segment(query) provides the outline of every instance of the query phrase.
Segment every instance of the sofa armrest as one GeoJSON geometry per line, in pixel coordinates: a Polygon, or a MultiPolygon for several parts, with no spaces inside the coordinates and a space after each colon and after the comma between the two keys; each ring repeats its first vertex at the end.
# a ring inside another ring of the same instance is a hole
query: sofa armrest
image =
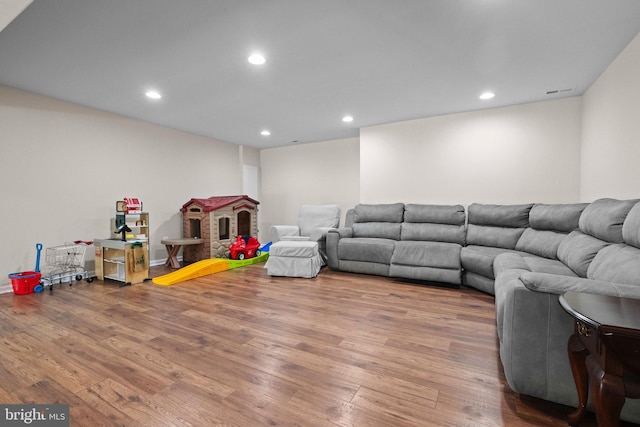
{"type": "Polygon", "coordinates": [[[283,236],[299,236],[299,227],[292,225],[275,225],[270,227],[270,234],[271,242],[275,243],[281,240],[283,236]]]}
{"type": "Polygon", "coordinates": [[[533,291],[560,295],[569,291],[590,293],[608,296],[614,296],[640,299],[640,286],[634,285],[613,283],[604,281],[545,273],[525,272],[520,276],[520,280],[528,289],[533,291]]]}
{"type": "Polygon", "coordinates": [[[353,236],[353,230],[350,228],[333,228],[328,230],[326,238],[326,246],[327,262],[328,266],[332,269],[339,269],[338,246],[339,240],[342,238],[349,238],[353,236]]]}

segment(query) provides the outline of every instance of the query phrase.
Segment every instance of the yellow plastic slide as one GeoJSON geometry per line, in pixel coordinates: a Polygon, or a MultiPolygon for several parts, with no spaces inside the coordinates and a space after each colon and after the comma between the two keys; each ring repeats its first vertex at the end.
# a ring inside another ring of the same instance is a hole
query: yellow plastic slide
{"type": "Polygon", "coordinates": [[[173,285],[180,282],[216,273],[223,271],[248,265],[264,261],[268,258],[268,253],[266,252],[257,257],[243,260],[232,260],[221,258],[214,258],[196,262],[166,275],[156,277],[152,279],[153,283],[158,285],[167,286],[173,285]]]}

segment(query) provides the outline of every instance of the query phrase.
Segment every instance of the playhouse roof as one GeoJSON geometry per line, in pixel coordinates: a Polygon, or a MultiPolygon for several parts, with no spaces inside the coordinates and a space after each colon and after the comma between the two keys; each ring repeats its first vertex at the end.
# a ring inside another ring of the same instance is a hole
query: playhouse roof
{"type": "Polygon", "coordinates": [[[184,212],[188,209],[186,208],[193,203],[197,203],[198,205],[202,206],[204,212],[208,212],[216,210],[241,201],[247,201],[256,205],[260,203],[246,195],[236,195],[234,196],[216,196],[208,198],[193,198],[182,206],[181,211],[184,212]]]}

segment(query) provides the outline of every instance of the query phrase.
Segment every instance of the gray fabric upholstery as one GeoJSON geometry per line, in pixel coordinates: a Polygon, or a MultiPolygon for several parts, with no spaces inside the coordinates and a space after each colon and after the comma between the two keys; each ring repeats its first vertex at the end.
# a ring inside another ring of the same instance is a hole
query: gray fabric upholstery
{"type": "Polygon", "coordinates": [[[556,260],[558,248],[563,240],[566,236],[565,234],[544,230],[538,230],[531,228],[526,228],[515,245],[515,249],[521,251],[556,260]]]}
{"type": "MultiPolygon", "coordinates": [[[[500,356],[508,384],[516,392],[571,406],[576,406],[577,397],[566,351],[567,340],[573,332],[573,319],[559,306],[558,297],[565,292],[574,291],[640,298],[640,249],[633,244],[639,241],[640,209],[636,200],[627,201],[600,199],[585,207],[578,220],[579,230],[575,230],[575,217],[563,225],[541,222],[535,207],[530,213],[531,230],[544,226],[561,233],[573,230],[558,244],[557,261],[532,255],[504,254],[496,256],[494,264],[495,275],[496,317],[500,346],[500,356]]],[[[627,400],[621,418],[636,422],[640,421],[640,400],[627,400]]],[[[533,239],[524,234],[516,247],[530,250],[533,239]]],[[[571,209],[559,206],[558,210],[571,209]]]]}
{"type": "Polygon", "coordinates": [[[404,222],[413,223],[431,223],[440,224],[463,225],[465,224],[466,216],[464,208],[462,205],[434,205],[408,204],[405,207],[404,218],[404,222]]]}
{"type": "Polygon", "coordinates": [[[495,247],[507,249],[514,249],[525,228],[506,228],[495,226],[488,226],[472,224],[470,222],[467,229],[467,236],[466,240],[468,245],[477,245],[491,247],[495,247]]]}
{"type": "MultiPolygon", "coordinates": [[[[432,241],[401,241],[396,244],[391,260],[391,264],[410,266],[430,267],[460,270],[460,252],[461,248],[460,244],[432,241]]],[[[458,284],[460,278],[458,277],[458,284]]]]}
{"type": "Polygon", "coordinates": [[[580,218],[579,225],[582,232],[608,242],[615,243],[623,243],[622,228],[624,220],[631,209],[639,200],[616,200],[608,198],[604,198],[592,202],[584,211],[580,218]]]}
{"type": "MultiPolygon", "coordinates": [[[[567,405],[577,405],[577,396],[568,360],[566,346],[573,329],[573,321],[558,302],[559,295],[570,290],[640,298],[640,203],[635,200],[600,199],[590,204],[547,204],[493,205],[473,204],[469,206],[466,231],[459,206],[418,205],[406,204],[401,214],[398,204],[356,206],[353,215],[353,227],[328,231],[327,243],[330,267],[347,271],[405,278],[464,284],[495,296],[497,333],[500,343],[500,357],[508,384],[515,392],[567,405]],[[393,239],[359,236],[389,236],[393,239]]],[[[628,400],[622,412],[623,419],[640,422],[640,400],[628,400]]]]}
{"type": "Polygon", "coordinates": [[[635,204],[633,208],[629,212],[623,224],[622,233],[624,242],[629,245],[640,248],[640,202],[635,204]]]}
{"type": "Polygon", "coordinates": [[[393,204],[360,204],[346,213],[352,217],[352,223],[347,232],[340,230],[330,230],[327,240],[328,244],[327,254],[329,267],[352,272],[368,272],[366,263],[370,262],[378,275],[382,273],[395,277],[460,284],[462,271],[460,263],[460,250],[465,241],[465,213],[463,205],[429,205],[397,203],[393,204]],[[386,264],[389,268],[381,268],[386,264]]]}
{"type": "Polygon", "coordinates": [[[640,286],[640,249],[623,244],[612,244],[599,251],[589,266],[586,277],[590,279],[599,280],[621,284],[630,284],[640,286]]]}
{"type": "Polygon", "coordinates": [[[565,204],[542,204],[538,203],[533,206],[529,214],[529,223],[532,228],[538,230],[547,230],[568,233],[578,228],[581,214],[588,205],[588,203],[565,204]]]}
{"type": "Polygon", "coordinates": [[[379,238],[368,238],[355,237],[347,239],[341,239],[338,246],[338,259],[343,260],[369,262],[385,264],[390,264],[396,242],[394,240],[379,238]]]}
{"type": "Polygon", "coordinates": [[[608,245],[608,243],[591,236],[585,234],[579,231],[574,231],[567,236],[560,244],[558,250],[558,257],[562,262],[568,266],[580,277],[587,277],[587,270],[590,264],[596,255],[600,250],[608,245]]]}
{"type": "Polygon", "coordinates": [[[367,238],[377,238],[398,240],[400,239],[401,223],[372,222],[363,222],[365,223],[355,222],[352,227],[354,237],[367,238]]]}
{"type": "Polygon", "coordinates": [[[455,243],[459,245],[464,245],[465,241],[465,229],[464,225],[437,224],[427,223],[413,223],[405,222],[401,224],[401,240],[431,241],[455,243]]]}
{"type": "Polygon", "coordinates": [[[495,279],[493,268],[494,259],[500,254],[508,252],[516,252],[512,250],[506,250],[502,248],[479,246],[472,245],[461,248],[461,264],[464,270],[476,273],[492,280],[495,279]]]}
{"type": "Polygon", "coordinates": [[[355,207],[354,218],[354,223],[375,222],[401,223],[403,221],[404,209],[404,203],[396,203],[394,204],[359,204],[355,207]]]}
{"type": "Polygon", "coordinates": [[[529,212],[533,206],[532,204],[510,205],[499,205],[481,204],[473,203],[468,208],[468,223],[472,224],[490,226],[514,228],[523,228],[529,226],[529,212]]]}

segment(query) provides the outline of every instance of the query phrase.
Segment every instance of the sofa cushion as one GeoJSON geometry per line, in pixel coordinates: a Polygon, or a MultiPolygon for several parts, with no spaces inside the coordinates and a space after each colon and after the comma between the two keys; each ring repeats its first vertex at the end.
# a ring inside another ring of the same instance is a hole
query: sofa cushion
{"type": "Polygon", "coordinates": [[[568,276],[575,276],[575,273],[568,267],[560,261],[537,256],[526,253],[506,252],[496,256],[493,266],[495,276],[497,277],[505,271],[514,269],[519,270],[535,272],[540,272],[568,276]]]}
{"type": "Polygon", "coordinates": [[[529,214],[529,222],[531,227],[538,230],[550,230],[568,233],[579,228],[579,219],[581,214],[588,205],[588,203],[565,204],[542,204],[538,203],[533,206],[529,214]]]}
{"type": "Polygon", "coordinates": [[[589,266],[587,273],[587,278],[595,280],[601,280],[621,284],[640,285],[640,249],[623,244],[612,244],[600,250],[589,266]]]}
{"type": "Polygon", "coordinates": [[[393,252],[397,241],[387,239],[377,238],[363,238],[353,237],[355,238],[340,239],[338,246],[338,257],[340,260],[359,261],[386,264],[390,264],[393,252]]]}
{"type": "Polygon", "coordinates": [[[503,227],[522,228],[529,226],[529,213],[533,205],[532,204],[512,205],[491,205],[472,203],[468,209],[468,224],[503,227]]]}
{"type": "Polygon", "coordinates": [[[515,249],[517,241],[521,236],[525,229],[523,228],[508,228],[493,226],[488,226],[469,224],[467,228],[467,232],[466,241],[467,245],[475,245],[492,247],[510,249],[515,249]]]}
{"type": "Polygon", "coordinates": [[[623,239],[622,230],[624,221],[628,213],[639,200],[618,200],[607,198],[603,198],[595,201],[585,208],[580,218],[579,223],[580,230],[584,233],[605,241],[613,243],[623,243],[623,239]]]}
{"type": "Polygon", "coordinates": [[[566,236],[566,234],[545,230],[536,230],[532,228],[526,228],[515,245],[515,249],[551,259],[556,259],[559,245],[566,236]]]}
{"type": "Polygon", "coordinates": [[[608,243],[591,236],[585,234],[579,231],[573,231],[561,242],[558,248],[558,259],[570,268],[579,276],[584,278],[587,277],[587,269],[599,250],[603,249],[608,243]]]}
{"type": "Polygon", "coordinates": [[[408,204],[405,206],[404,217],[404,222],[417,223],[435,223],[440,224],[463,225],[465,224],[465,211],[463,205],[434,205],[412,204],[408,204]]]}
{"type": "Polygon", "coordinates": [[[456,243],[463,246],[465,242],[465,229],[464,225],[439,224],[431,223],[417,223],[403,222],[401,228],[401,240],[428,241],[445,242],[456,243]]]}
{"type": "Polygon", "coordinates": [[[461,246],[455,243],[419,241],[399,241],[396,245],[391,261],[392,264],[453,269],[460,269],[460,254],[461,246]]]}
{"type": "Polygon", "coordinates": [[[517,252],[501,248],[471,245],[471,246],[462,247],[460,256],[463,269],[483,276],[491,279],[495,279],[493,268],[494,259],[500,254],[507,252],[517,252]]]}
{"type": "Polygon", "coordinates": [[[359,223],[355,222],[352,226],[354,237],[369,238],[377,238],[399,240],[401,232],[401,223],[375,222],[369,222],[359,223]]]}
{"type": "Polygon", "coordinates": [[[404,203],[396,203],[394,204],[359,204],[355,206],[353,221],[354,223],[377,222],[384,222],[399,223],[403,221],[404,207],[404,203]]]}
{"type": "Polygon", "coordinates": [[[633,207],[629,212],[625,220],[623,225],[622,232],[624,242],[637,248],[640,248],[640,203],[636,203],[633,207]]]}

